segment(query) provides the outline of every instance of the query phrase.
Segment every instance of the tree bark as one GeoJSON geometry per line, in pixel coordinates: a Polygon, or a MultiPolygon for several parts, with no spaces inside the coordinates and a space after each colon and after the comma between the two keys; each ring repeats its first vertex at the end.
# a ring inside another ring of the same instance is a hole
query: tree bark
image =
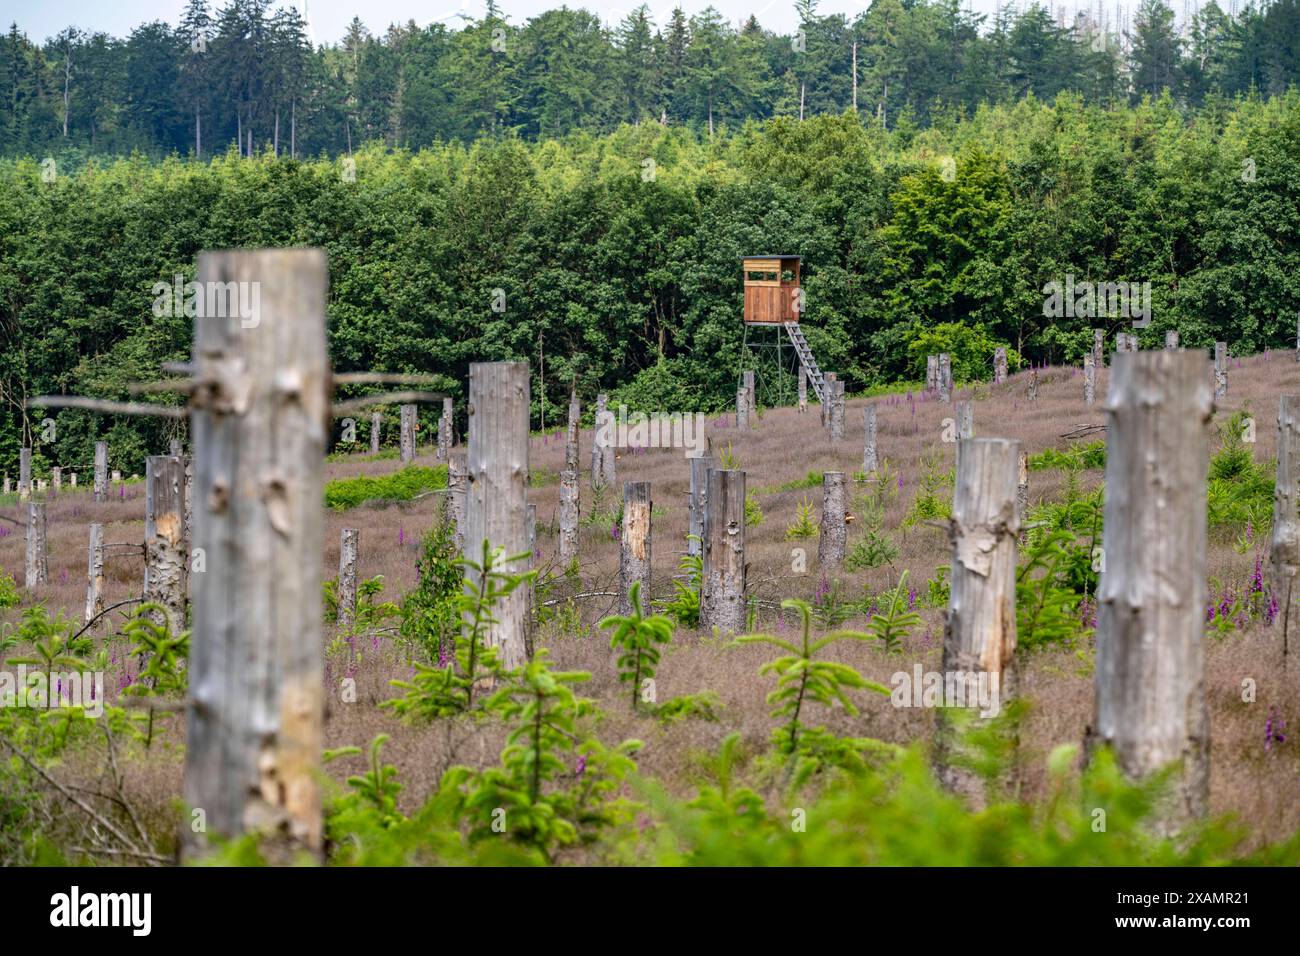
{"type": "MultiPolygon", "coordinates": [[[[945,700],[950,706],[977,705],[988,720],[1016,695],[1016,592],[1017,546],[1020,524],[1017,496],[1020,443],[1004,439],[963,439],[958,448],[956,479],[949,532],[953,553],[950,578],[950,603],[945,631],[942,667],[946,690],[951,675],[954,688],[961,674],[967,692],[962,700],[945,700]],[[969,699],[973,675],[977,691],[982,680],[989,696],[984,702],[969,699]]],[[[959,743],[955,726],[941,714],[935,742],[936,767],[946,788],[978,804],[983,790],[980,777],[954,760],[959,743]]],[[[1014,789],[1014,773],[999,782],[1014,789]]]]}
{"type": "MultiPolygon", "coordinates": [[[[196,475],[195,544],[206,553],[206,571],[194,575],[193,626],[184,797],[188,809],[202,811],[207,831],[229,838],[249,831],[280,836],[285,860],[293,848],[321,851],[322,641],[323,462],[330,423],[330,375],[326,346],[327,260],[317,248],[203,252],[198,261],[198,282],[256,282],[260,291],[260,322],[253,328],[242,327],[239,317],[210,317],[194,324],[193,362],[198,383],[190,419],[196,475]]],[[[204,840],[194,815],[181,830],[188,854],[204,840]]]]}
{"type": "Polygon", "coordinates": [[[95,456],[93,494],[95,502],[99,503],[107,500],[108,494],[108,456],[107,442],[97,441],[95,445],[95,456]]]}
{"type": "MultiPolygon", "coordinates": [[[[481,561],[483,541],[511,556],[528,550],[527,501],[530,391],[528,363],[471,363],[468,414],[468,475],[464,553],[471,561],[481,561]]],[[[519,588],[502,599],[493,612],[496,620],[488,627],[487,644],[499,648],[503,665],[510,670],[526,662],[527,589],[519,588]]],[[[500,564],[497,570],[515,574],[527,570],[527,560],[500,564]]]]}
{"type": "Polygon", "coordinates": [[[873,475],[879,468],[877,449],[877,409],[875,404],[868,404],[864,409],[864,447],[863,470],[867,475],[873,475]]]}
{"type": "Polygon", "coordinates": [[[48,584],[48,566],[46,504],[33,501],[27,503],[27,519],[25,565],[25,586],[28,590],[48,584]]]}
{"type": "Polygon", "coordinates": [[[707,509],[708,513],[703,561],[701,596],[701,627],[738,635],[744,630],[746,618],[745,577],[745,471],[712,469],[708,473],[707,509]]]}
{"type": "Polygon", "coordinates": [[[165,621],[154,618],[160,624],[165,623],[170,633],[176,634],[185,628],[185,585],[184,506],[183,502],[184,474],[181,459],[170,456],[148,456],[146,460],[144,541],[145,551],[144,595],[146,601],[159,603],[165,610],[165,621]]]}
{"type": "Polygon", "coordinates": [[[86,601],[83,624],[89,625],[103,610],[104,569],[104,532],[102,523],[91,523],[89,529],[88,567],[86,601]]]}
{"type": "Polygon", "coordinates": [[[1270,561],[1272,594],[1282,612],[1282,650],[1284,661],[1289,655],[1289,632],[1300,625],[1300,591],[1296,579],[1300,566],[1300,395],[1284,395],[1279,400],[1277,462],[1270,561]]]}
{"type": "Polygon", "coordinates": [[[1213,408],[1203,351],[1161,351],[1127,354],[1114,360],[1108,399],[1106,494],[1096,653],[1096,713],[1088,744],[1112,748],[1123,773],[1140,780],[1175,761],[1183,761],[1156,830],[1169,835],[1208,809],[1209,731],[1204,692],[1204,611],[1206,600],[1208,427],[1213,408]]]}
{"type": "Polygon", "coordinates": [[[578,541],[580,514],[580,501],[578,471],[570,467],[562,471],[560,476],[559,555],[562,564],[566,566],[578,555],[578,541]]]}
{"type": "Polygon", "coordinates": [[[1086,404],[1094,405],[1095,397],[1096,367],[1094,357],[1090,352],[1084,355],[1083,379],[1084,377],[1084,396],[1086,404]]]}
{"type": "Polygon", "coordinates": [[[402,404],[400,408],[400,447],[401,461],[404,466],[412,464],[416,456],[416,431],[417,407],[413,404],[402,404]]]}
{"type": "Polygon", "coordinates": [[[359,529],[341,529],[339,569],[336,593],[337,601],[337,622],[340,629],[348,633],[354,627],[357,601],[357,574],[359,543],[359,529]]]}
{"type": "Polygon", "coordinates": [[[633,609],[629,592],[634,583],[640,583],[640,595],[643,609],[648,613],[650,609],[651,589],[651,487],[649,482],[625,482],[623,516],[620,540],[620,615],[630,615],[633,609]]]}
{"type": "Polygon", "coordinates": [[[823,569],[838,570],[844,563],[847,534],[845,518],[846,512],[845,473],[828,471],[823,473],[823,501],[818,552],[819,564],[823,569]]]}
{"type": "Polygon", "coordinates": [[[380,450],[380,444],[382,425],[382,417],[380,412],[374,411],[371,415],[370,436],[370,454],[377,455],[380,450]]]}

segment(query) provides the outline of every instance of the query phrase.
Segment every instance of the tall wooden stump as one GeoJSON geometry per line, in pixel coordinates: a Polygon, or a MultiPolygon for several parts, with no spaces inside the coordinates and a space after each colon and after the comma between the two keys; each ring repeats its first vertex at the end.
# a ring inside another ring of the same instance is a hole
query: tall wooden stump
{"type": "Polygon", "coordinates": [[[20,461],[18,491],[20,501],[26,500],[31,496],[34,489],[32,481],[32,451],[30,447],[21,447],[20,452],[20,461]]]}
{"type": "MultiPolygon", "coordinates": [[[[535,645],[536,578],[529,580],[525,586],[526,594],[525,637],[525,652],[529,663],[534,659],[535,645]]],[[[528,557],[526,562],[528,571],[536,570],[540,566],[537,542],[537,506],[531,503],[526,506],[526,529],[528,557]]]]}
{"type": "Polygon", "coordinates": [[[1116,357],[1109,388],[1103,548],[1104,563],[1099,586],[1096,668],[1096,714],[1088,744],[1113,748],[1121,769],[1132,778],[1143,778],[1176,760],[1183,763],[1158,829],[1168,834],[1208,809],[1209,730],[1204,691],[1204,610],[1206,602],[1207,486],[1207,426],[1213,410],[1204,351],[1140,352],[1116,357]]]}
{"type": "Polygon", "coordinates": [[[607,394],[599,393],[597,399],[592,457],[592,489],[612,487],[615,480],[615,454],[613,433],[615,428],[614,416],[607,408],[607,394]]]}
{"type": "Polygon", "coordinates": [[[1165,350],[1176,350],[1179,346],[1179,332],[1176,330],[1167,330],[1165,334],[1165,350]]]}
{"type": "MultiPolygon", "coordinates": [[[[457,455],[453,455],[449,463],[448,490],[448,507],[454,530],[454,541],[457,552],[464,554],[465,548],[466,510],[467,506],[468,474],[465,459],[457,455]]],[[[481,555],[474,559],[479,560],[481,555]]]]}
{"type": "MultiPolygon", "coordinates": [[[[530,389],[528,364],[519,362],[471,363],[468,411],[468,487],[466,500],[464,556],[481,563],[483,542],[487,540],[493,548],[503,548],[505,557],[528,551],[527,502],[530,389]]],[[[498,603],[485,641],[499,649],[503,665],[510,670],[526,661],[527,588],[517,588],[498,603]]],[[[499,570],[517,574],[527,570],[527,559],[500,564],[499,570]]]]}
{"type": "Polygon", "coordinates": [[[940,353],[938,357],[938,390],[940,400],[946,404],[952,401],[952,382],[951,359],[949,353],[940,353]]]}
{"type": "Polygon", "coordinates": [[[1096,369],[1096,365],[1092,353],[1086,353],[1084,356],[1083,377],[1084,381],[1084,394],[1085,402],[1090,405],[1094,403],[1095,399],[1096,369]]]}
{"type": "Polygon", "coordinates": [[[339,569],[336,593],[337,601],[337,623],[342,630],[350,632],[355,622],[357,595],[357,576],[359,541],[359,529],[341,529],[339,569]]]}
{"type": "Polygon", "coordinates": [[[401,461],[404,466],[414,462],[416,455],[416,434],[417,406],[413,404],[402,404],[400,408],[400,449],[401,461]]]}
{"type": "Polygon", "coordinates": [[[568,414],[565,459],[565,468],[577,472],[579,468],[580,454],[580,422],[581,408],[576,392],[571,392],[568,407],[568,414]]]}
{"type": "MultiPolygon", "coordinates": [[[[1019,443],[1002,438],[967,439],[960,443],[949,535],[953,551],[950,579],[950,604],[944,639],[943,670],[946,685],[965,687],[964,699],[944,701],[951,706],[975,707],[984,718],[991,719],[1016,695],[1016,574],[1020,511],[1017,502],[1019,443]]],[[[983,790],[979,777],[953,759],[959,744],[955,725],[942,714],[936,736],[935,753],[939,776],[947,788],[977,802],[983,790]]],[[[1001,783],[1014,786],[1014,774],[1001,783]]]]}
{"type": "Polygon", "coordinates": [[[973,419],[974,400],[957,401],[955,405],[956,416],[957,436],[958,440],[974,438],[973,419]]]}
{"type": "Polygon", "coordinates": [[[62,468],[54,465],[51,469],[51,497],[57,497],[61,490],[62,480],[62,468]]]}
{"type": "Polygon", "coordinates": [[[1003,383],[1006,380],[1008,371],[1008,360],[1006,348],[1000,346],[995,348],[994,359],[994,384],[1003,383]]]}
{"type": "Polygon", "coordinates": [[[749,393],[744,387],[737,389],[736,396],[736,427],[740,430],[748,430],[751,428],[748,404],[749,398],[749,393]]]}
{"type": "Polygon", "coordinates": [[[1227,392],[1227,347],[1225,342],[1216,342],[1214,356],[1214,398],[1219,399],[1225,397],[1227,392]]]}
{"type": "Polygon", "coordinates": [[[935,354],[927,355],[926,372],[926,390],[932,392],[938,389],[939,375],[939,357],[935,354]]]}
{"type": "Polygon", "coordinates": [[[1278,447],[1270,560],[1272,593],[1282,612],[1282,651],[1285,660],[1289,653],[1289,632],[1300,623],[1300,591],[1296,579],[1300,566],[1300,395],[1285,395],[1280,398],[1278,421],[1278,447]]]}
{"type": "Polygon", "coordinates": [[[97,440],[95,447],[93,493],[95,503],[107,501],[108,493],[108,451],[107,442],[97,440]]]}
{"type": "Polygon", "coordinates": [[[560,473],[559,550],[560,561],[567,566],[578,554],[578,540],[580,516],[580,494],[578,473],[576,469],[568,467],[560,473]]]}
{"type": "Polygon", "coordinates": [[[325,254],[314,248],[202,253],[197,264],[199,284],[256,283],[261,295],[258,322],[250,327],[238,317],[208,317],[194,323],[193,361],[197,385],[190,422],[195,461],[195,545],[206,553],[206,571],[193,576],[193,627],[184,798],[191,812],[181,833],[191,848],[202,839],[201,819],[209,832],[232,838],[245,831],[274,832],[313,852],[321,849],[322,633],[323,469],[331,413],[325,323],[328,270],[325,254]]]}
{"type": "Polygon", "coordinates": [[[753,370],[744,370],[742,377],[742,383],[747,395],[746,407],[750,418],[752,428],[757,415],[756,391],[755,382],[755,374],[753,370]]]}
{"type": "Polygon", "coordinates": [[[1029,489],[1028,453],[1022,449],[1018,454],[1017,473],[1018,477],[1017,484],[1017,506],[1020,523],[1023,529],[1027,516],[1029,489]]]}
{"type": "Polygon", "coordinates": [[[716,467],[716,460],[711,454],[689,458],[688,525],[687,554],[694,556],[702,555],[707,534],[708,522],[708,473],[716,467]]]}
{"type": "Polygon", "coordinates": [[[92,523],[89,527],[87,589],[83,624],[89,625],[92,620],[103,611],[104,565],[104,532],[102,523],[92,523]]]}
{"type": "Polygon", "coordinates": [[[873,475],[878,469],[876,404],[867,404],[864,410],[864,447],[863,470],[867,475],[873,475]]]}
{"type": "Polygon", "coordinates": [[[444,397],[443,402],[443,407],[438,426],[437,462],[448,462],[452,441],[452,417],[454,412],[453,401],[450,397],[444,397]]]}
{"type": "Polygon", "coordinates": [[[807,372],[801,361],[798,371],[798,409],[800,414],[806,413],[807,409],[807,372]]]}
{"type": "Polygon", "coordinates": [[[650,575],[651,563],[651,488],[649,482],[625,482],[623,515],[620,542],[620,615],[632,614],[630,591],[633,584],[640,582],[640,596],[644,610],[650,611],[651,585],[650,575]]]}
{"type": "Polygon", "coordinates": [[[1031,369],[1027,390],[1027,397],[1030,402],[1035,401],[1037,397],[1038,381],[1038,373],[1036,368],[1031,369]]]}
{"type": "Polygon", "coordinates": [[[377,455],[380,450],[380,446],[382,426],[382,417],[380,412],[376,411],[371,413],[370,431],[369,435],[370,441],[370,454],[377,455]]]}
{"type": "Polygon", "coordinates": [[[745,472],[737,470],[714,470],[709,471],[707,499],[708,518],[703,559],[703,576],[701,592],[701,627],[716,628],[719,632],[737,634],[744,630],[746,618],[745,575],[745,472]]]}
{"type": "Polygon", "coordinates": [[[824,569],[838,570],[844,562],[847,536],[846,527],[846,494],[844,473],[827,471],[823,475],[823,502],[818,551],[819,565],[824,569]]]}
{"type": "Polygon", "coordinates": [[[26,545],[25,562],[25,588],[30,589],[48,584],[48,566],[46,504],[42,502],[28,501],[27,506],[26,545]]]}
{"type": "Polygon", "coordinates": [[[842,441],[844,437],[845,395],[845,383],[838,379],[827,384],[830,399],[829,418],[830,437],[832,441],[842,441]]]}
{"type": "Polygon", "coordinates": [[[181,459],[170,456],[147,456],[146,461],[145,498],[145,542],[144,599],[159,604],[166,610],[166,625],[171,633],[179,633],[185,627],[185,575],[186,557],[184,543],[184,473],[181,459]]]}
{"type": "Polygon", "coordinates": [[[1092,354],[1095,368],[1100,369],[1105,367],[1104,338],[1104,331],[1101,329],[1094,329],[1092,354]]]}

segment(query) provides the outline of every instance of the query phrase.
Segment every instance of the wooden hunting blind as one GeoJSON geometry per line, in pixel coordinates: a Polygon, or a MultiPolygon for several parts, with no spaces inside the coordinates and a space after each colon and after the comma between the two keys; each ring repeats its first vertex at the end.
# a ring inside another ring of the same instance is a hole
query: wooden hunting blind
{"type": "Polygon", "coordinates": [[[744,320],[746,324],[778,325],[783,323],[800,321],[799,297],[801,257],[784,255],[743,256],[744,294],[744,320]]]}
{"type": "Polygon", "coordinates": [[[793,385],[801,366],[819,402],[825,403],[825,379],[816,362],[800,325],[805,303],[800,289],[801,257],[794,255],[769,255],[742,256],[744,339],[742,343],[741,366],[738,375],[738,386],[745,384],[745,372],[752,372],[757,381],[758,394],[751,389],[751,399],[762,405],[774,406],[787,403],[793,398],[793,385]],[[787,359],[786,352],[791,344],[794,354],[787,359]]]}

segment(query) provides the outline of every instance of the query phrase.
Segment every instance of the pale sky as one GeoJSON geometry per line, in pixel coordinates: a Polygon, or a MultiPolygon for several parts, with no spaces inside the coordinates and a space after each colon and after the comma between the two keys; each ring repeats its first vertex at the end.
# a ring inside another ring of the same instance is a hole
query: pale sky
{"type": "MultiPolygon", "coordinates": [[[[122,38],[141,23],[161,19],[175,25],[186,3],[182,0],[51,0],[4,0],[0,19],[5,29],[14,20],[33,41],[42,42],[70,24],[89,32],[103,31],[122,38]]],[[[305,3],[314,41],[318,44],[339,41],[352,17],[358,14],[373,33],[382,33],[391,22],[404,23],[413,18],[420,26],[439,20],[455,27],[464,17],[481,18],[485,8],[483,0],[293,0],[300,8],[305,3]]],[[[792,34],[797,23],[793,0],[713,0],[712,5],[735,24],[754,14],[766,29],[792,34]]],[[[498,4],[512,24],[521,25],[530,17],[562,5],[562,0],[503,0],[498,4]]],[[[637,2],[622,0],[620,4],[569,0],[567,6],[588,9],[608,25],[616,25],[637,2]]],[[[872,0],[821,0],[817,11],[823,15],[842,13],[851,18],[869,7],[872,0]]],[[[647,0],[656,25],[663,26],[677,3],[672,0],[647,0]]],[[[962,0],[976,11],[991,14],[999,0],[962,0]]],[[[680,4],[689,16],[709,6],[708,0],[681,0],[680,4]]],[[[1097,8],[1097,0],[1064,0],[1065,9],[1097,8]]],[[[1117,7],[1115,0],[1102,0],[1112,21],[1117,7]]],[[[1181,17],[1185,0],[1173,0],[1173,8],[1181,17]]],[[[1054,0],[1042,0],[1049,8],[1058,5],[1054,0]]],[[[1028,7],[1030,0],[1012,0],[1028,7]]],[[[214,0],[213,7],[221,7],[221,0],[214,0]]]]}

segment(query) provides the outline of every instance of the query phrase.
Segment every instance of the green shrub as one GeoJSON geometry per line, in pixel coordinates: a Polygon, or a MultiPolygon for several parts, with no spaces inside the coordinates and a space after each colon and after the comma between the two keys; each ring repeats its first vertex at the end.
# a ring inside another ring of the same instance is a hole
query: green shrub
{"type": "Polygon", "coordinates": [[[340,511],[355,507],[369,501],[409,501],[427,492],[447,488],[447,469],[445,465],[433,467],[411,465],[391,474],[377,477],[367,476],[335,480],[327,483],[325,489],[325,502],[328,507],[340,511]]]}

